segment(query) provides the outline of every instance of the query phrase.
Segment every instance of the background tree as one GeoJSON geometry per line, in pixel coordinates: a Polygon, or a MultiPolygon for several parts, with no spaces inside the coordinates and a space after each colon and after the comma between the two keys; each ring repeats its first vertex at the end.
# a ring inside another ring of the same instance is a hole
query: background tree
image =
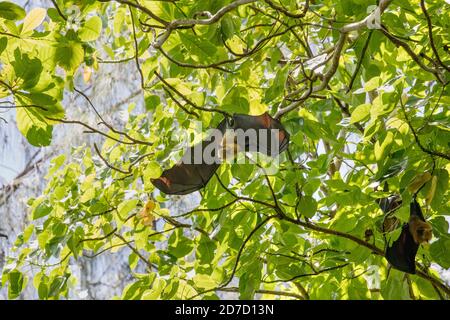
{"type": "Polygon", "coordinates": [[[449,118],[448,4],[443,2],[359,1],[246,1],[101,1],[53,1],[50,9],[35,8],[27,13],[14,3],[0,1],[0,58],[3,66],[0,81],[1,108],[15,110],[17,127],[33,146],[48,146],[52,141],[54,127],[81,127],[88,143],[74,146],[70,158],[63,154],[51,159],[43,195],[28,200],[31,221],[16,241],[14,251],[3,270],[2,285],[8,287],[9,298],[16,298],[31,281],[41,299],[68,297],[76,282],[70,261],[128,248],[131,252],[128,260],[133,278],[121,296],[126,299],[212,298],[224,292],[238,292],[240,298],[254,298],[256,294],[304,299],[449,298],[450,286],[440,279],[437,267],[450,268],[448,224],[444,216],[448,214],[449,118]],[[167,207],[175,198],[160,195],[149,181],[174,163],[180,153],[178,135],[193,130],[193,120],[201,121],[204,127],[215,127],[225,113],[261,114],[266,111],[281,120],[292,136],[288,152],[282,155],[279,172],[270,175],[258,165],[224,164],[205,189],[201,190],[196,207],[187,213],[167,207]],[[434,243],[418,252],[418,274],[411,276],[389,269],[383,255],[386,237],[397,236],[399,229],[388,235],[381,233],[384,215],[375,200],[395,194],[401,195],[402,205],[395,213],[397,218],[406,222],[411,198],[419,189],[418,198],[434,231],[434,243]],[[89,85],[92,76],[107,65],[129,64],[128,72],[136,74],[146,110],[131,104],[118,121],[105,118],[89,85]],[[91,109],[91,118],[78,118],[64,107],[63,96],[72,91],[91,109]],[[31,265],[40,269],[28,282],[27,268],[31,265]]]}

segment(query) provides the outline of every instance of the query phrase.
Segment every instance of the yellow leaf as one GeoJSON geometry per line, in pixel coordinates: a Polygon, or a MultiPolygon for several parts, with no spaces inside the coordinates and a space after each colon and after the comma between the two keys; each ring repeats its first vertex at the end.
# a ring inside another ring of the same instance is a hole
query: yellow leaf
{"type": "Polygon", "coordinates": [[[408,189],[411,193],[415,193],[427,182],[431,179],[431,175],[429,172],[425,172],[425,173],[418,174],[409,185],[408,188],[408,189]]]}
{"type": "Polygon", "coordinates": [[[92,69],[90,67],[86,66],[85,67],[83,73],[83,79],[86,84],[88,84],[90,81],[92,73],[92,69]]]}
{"type": "Polygon", "coordinates": [[[250,88],[248,90],[249,95],[250,109],[249,115],[260,115],[264,113],[267,109],[267,106],[261,103],[261,96],[258,90],[250,88]]]}
{"type": "Polygon", "coordinates": [[[235,35],[234,34],[233,38],[226,40],[227,44],[231,50],[235,53],[242,54],[244,53],[244,48],[241,40],[240,39],[240,38],[235,35]]]}
{"type": "Polygon", "coordinates": [[[437,183],[437,176],[433,176],[431,181],[431,185],[429,190],[426,196],[426,203],[429,205],[433,199],[436,191],[437,183]]]}
{"type": "Polygon", "coordinates": [[[174,87],[183,95],[190,95],[192,92],[188,85],[180,79],[176,78],[169,78],[165,79],[168,84],[174,87]]]}
{"type": "Polygon", "coordinates": [[[153,224],[154,218],[154,214],[153,216],[152,212],[155,208],[155,202],[151,200],[150,199],[139,213],[138,216],[142,221],[142,223],[146,226],[152,226],[153,224]]]}
{"type": "Polygon", "coordinates": [[[351,123],[355,123],[361,121],[365,119],[370,115],[371,105],[369,104],[364,104],[357,106],[353,111],[351,115],[350,122],[351,123]]]}
{"type": "Polygon", "coordinates": [[[380,78],[378,77],[374,77],[367,81],[364,86],[364,90],[367,92],[372,91],[379,87],[381,83],[380,82],[380,78]]]}
{"type": "Polygon", "coordinates": [[[32,31],[42,24],[46,16],[46,9],[40,8],[36,8],[32,10],[31,10],[25,18],[24,20],[22,29],[21,34],[23,35],[32,31]]]}

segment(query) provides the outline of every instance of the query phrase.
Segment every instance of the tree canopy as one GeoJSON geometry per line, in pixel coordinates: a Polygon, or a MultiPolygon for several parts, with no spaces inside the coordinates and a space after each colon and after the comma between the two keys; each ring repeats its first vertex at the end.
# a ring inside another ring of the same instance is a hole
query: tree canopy
{"type": "Polygon", "coordinates": [[[70,160],[64,154],[52,159],[43,195],[29,199],[30,224],[19,237],[3,271],[0,285],[8,287],[9,298],[18,298],[25,286],[33,286],[42,300],[68,297],[76,282],[70,263],[84,255],[95,256],[128,248],[132,280],[122,293],[122,299],[216,299],[224,292],[237,292],[239,298],[344,299],[442,299],[450,298],[450,288],[440,276],[439,269],[450,269],[449,200],[448,184],[450,168],[450,89],[450,25],[448,1],[352,0],[333,1],[257,0],[60,1],[52,0],[52,8],[35,8],[27,12],[21,6],[7,1],[0,1],[0,109],[15,109],[17,127],[32,146],[48,147],[58,126],[83,126],[86,134],[98,137],[96,144],[74,146],[70,160]],[[259,115],[265,112],[281,120],[291,137],[288,151],[280,155],[277,172],[265,170],[264,165],[225,163],[198,196],[199,204],[191,211],[168,210],[178,197],[159,193],[150,181],[176,162],[181,152],[179,136],[184,132],[194,132],[193,121],[198,121],[206,128],[215,127],[229,113],[259,115]],[[384,255],[387,239],[398,238],[400,227],[388,234],[381,231],[385,216],[376,201],[394,195],[401,196],[401,206],[392,214],[403,223],[408,220],[410,202],[415,194],[434,233],[430,246],[420,246],[415,276],[389,268],[384,255]],[[99,113],[86,88],[93,74],[106,64],[130,64],[129,72],[138,74],[144,107],[130,105],[125,122],[113,123],[99,113]],[[87,101],[93,116],[87,121],[67,117],[63,101],[66,92],[76,92],[87,101]],[[31,279],[27,271],[30,264],[40,270],[31,279]]]}

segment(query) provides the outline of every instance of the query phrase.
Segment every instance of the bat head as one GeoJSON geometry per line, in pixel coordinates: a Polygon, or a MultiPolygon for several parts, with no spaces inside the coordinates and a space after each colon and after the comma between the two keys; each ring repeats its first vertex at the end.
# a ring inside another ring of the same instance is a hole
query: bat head
{"type": "Polygon", "coordinates": [[[423,243],[427,243],[431,240],[432,236],[432,228],[430,224],[426,222],[424,217],[420,206],[415,198],[410,205],[410,218],[408,223],[410,231],[414,239],[415,243],[419,244],[423,243]]]}
{"type": "Polygon", "coordinates": [[[432,238],[432,228],[430,224],[421,220],[421,219],[416,216],[411,216],[409,222],[408,221],[409,230],[416,244],[428,243],[432,238]]]}

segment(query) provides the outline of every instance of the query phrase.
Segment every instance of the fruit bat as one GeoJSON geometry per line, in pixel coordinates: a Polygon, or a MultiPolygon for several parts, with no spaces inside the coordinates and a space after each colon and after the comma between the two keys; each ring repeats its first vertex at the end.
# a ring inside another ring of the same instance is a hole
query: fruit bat
{"type": "Polygon", "coordinates": [[[415,198],[410,205],[410,217],[408,223],[404,224],[400,235],[398,239],[392,243],[392,245],[387,247],[386,254],[386,258],[393,267],[401,271],[408,273],[415,274],[415,259],[420,243],[428,243],[432,237],[432,227],[425,220],[420,207],[415,198]]]}
{"type": "Polygon", "coordinates": [[[215,133],[209,136],[201,142],[187,149],[181,160],[171,168],[164,171],[160,177],[151,181],[158,189],[167,194],[176,195],[184,195],[198,190],[204,187],[212,177],[219,166],[223,159],[229,157],[230,150],[234,153],[241,151],[259,152],[273,157],[287,149],[289,139],[289,135],[280,122],[272,118],[267,112],[259,116],[255,116],[240,114],[235,114],[231,117],[227,117],[219,124],[215,133]],[[211,155],[206,159],[202,156],[206,154],[211,155]]]}

